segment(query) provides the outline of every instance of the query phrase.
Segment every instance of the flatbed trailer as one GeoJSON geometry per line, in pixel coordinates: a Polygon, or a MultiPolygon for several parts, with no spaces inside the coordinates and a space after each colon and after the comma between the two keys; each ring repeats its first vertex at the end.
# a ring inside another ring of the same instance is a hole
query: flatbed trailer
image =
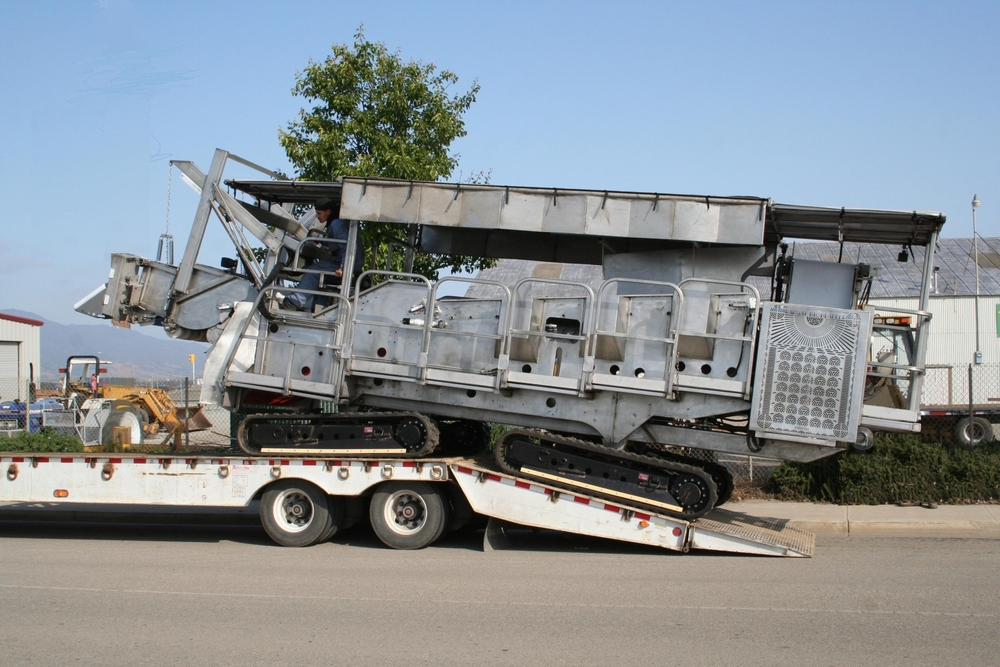
{"type": "Polygon", "coordinates": [[[923,439],[939,442],[943,444],[954,444],[968,448],[976,447],[996,440],[994,425],[1000,423],[1000,405],[994,403],[967,405],[956,404],[944,405],[922,405],[920,411],[923,439]]]}
{"type": "Polygon", "coordinates": [[[233,456],[64,453],[58,454],[0,453],[0,502],[53,502],[194,507],[243,507],[259,499],[262,524],[274,541],[287,546],[307,546],[327,539],[350,520],[349,512],[365,508],[377,535],[388,545],[397,548],[417,548],[433,541],[448,529],[477,515],[490,518],[485,535],[486,549],[499,544],[504,525],[512,524],[655,546],[674,551],[700,550],[809,558],[814,550],[815,536],[780,523],[718,508],[696,521],[687,521],[500,473],[491,459],[448,457],[425,460],[375,459],[291,459],[233,456]]]}

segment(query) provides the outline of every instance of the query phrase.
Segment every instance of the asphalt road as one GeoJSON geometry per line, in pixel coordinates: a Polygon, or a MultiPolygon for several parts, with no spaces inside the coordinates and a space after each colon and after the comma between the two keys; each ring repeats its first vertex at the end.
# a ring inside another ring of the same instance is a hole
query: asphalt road
{"type": "Polygon", "coordinates": [[[683,665],[987,665],[1000,664],[1000,540],[821,536],[812,560],[673,553],[548,533],[516,532],[513,551],[482,553],[480,533],[453,534],[435,546],[415,553],[385,550],[369,531],[355,530],[335,537],[333,542],[300,550],[274,547],[259,528],[243,526],[153,526],[0,522],[0,665],[683,665]]]}

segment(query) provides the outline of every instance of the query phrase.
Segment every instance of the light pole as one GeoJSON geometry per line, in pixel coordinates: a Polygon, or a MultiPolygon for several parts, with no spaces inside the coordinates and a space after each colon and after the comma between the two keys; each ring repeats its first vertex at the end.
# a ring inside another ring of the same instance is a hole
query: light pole
{"type": "Polygon", "coordinates": [[[975,303],[975,340],[976,344],[974,356],[974,364],[982,364],[982,353],[980,345],[980,325],[979,308],[980,286],[980,277],[978,251],[978,237],[976,215],[976,210],[980,205],[980,201],[975,194],[972,202],[973,236],[975,270],[976,280],[975,303]]]}

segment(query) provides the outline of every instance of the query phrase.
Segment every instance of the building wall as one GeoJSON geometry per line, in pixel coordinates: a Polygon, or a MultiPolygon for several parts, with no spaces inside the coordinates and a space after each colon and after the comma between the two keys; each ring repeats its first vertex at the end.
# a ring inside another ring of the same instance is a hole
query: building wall
{"type": "Polygon", "coordinates": [[[4,401],[26,398],[26,384],[30,376],[29,365],[33,365],[35,381],[39,380],[41,371],[40,358],[40,327],[23,323],[0,319],[0,341],[17,343],[19,347],[19,360],[18,377],[0,377],[0,398],[4,401]]]}
{"type": "MultiPolygon", "coordinates": [[[[931,295],[929,309],[932,314],[926,363],[930,365],[966,365],[972,362],[975,349],[975,296],[937,296],[931,295]]],[[[1000,364],[1000,338],[997,334],[997,307],[1000,303],[1000,296],[980,296],[980,344],[984,364],[1000,364]]],[[[914,298],[895,299],[873,299],[869,302],[873,305],[918,310],[918,300],[914,298]]]]}

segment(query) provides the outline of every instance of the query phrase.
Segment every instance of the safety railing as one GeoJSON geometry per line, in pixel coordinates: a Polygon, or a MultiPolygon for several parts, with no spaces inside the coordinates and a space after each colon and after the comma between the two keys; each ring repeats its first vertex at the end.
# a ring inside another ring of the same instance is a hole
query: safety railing
{"type": "MultiPolygon", "coordinates": [[[[381,275],[384,279],[374,288],[364,294],[370,294],[374,291],[388,289],[393,285],[404,285],[408,287],[421,287],[418,292],[422,293],[425,305],[430,303],[432,294],[432,284],[428,278],[419,274],[379,270],[368,270],[359,275],[356,282],[350,331],[350,369],[352,374],[412,381],[419,381],[421,374],[420,370],[426,365],[426,353],[422,344],[424,340],[427,323],[413,324],[384,317],[380,319],[362,318],[360,304],[361,292],[360,285],[367,280],[381,275]],[[419,332],[417,339],[422,343],[414,347],[418,354],[410,358],[390,353],[386,344],[375,349],[375,356],[359,354],[355,339],[360,326],[371,332],[377,330],[389,331],[390,329],[419,332]]],[[[432,311],[427,317],[433,317],[432,311]]]]}
{"type": "Polygon", "coordinates": [[[590,382],[595,387],[646,394],[651,393],[668,396],[672,394],[673,389],[677,347],[677,323],[679,319],[674,313],[680,314],[683,307],[684,297],[679,285],[667,282],[642,279],[614,278],[604,281],[599,287],[595,304],[595,312],[592,318],[593,325],[591,350],[597,351],[601,338],[620,340],[627,346],[628,341],[662,344],[664,348],[663,369],[659,377],[651,376],[648,368],[638,367],[633,370],[634,379],[622,374],[620,368],[615,365],[610,366],[609,373],[599,373],[595,370],[590,382]],[[601,308],[607,305],[613,307],[614,315],[612,327],[617,327],[619,306],[621,298],[668,296],[647,294],[635,295],[622,295],[617,288],[621,284],[644,285],[668,289],[672,300],[668,323],[663,336],[637,334],[626,331],[622,332],[601,327],[601,308]],[[605,296],[611,287],[616,287],[614,299],[605,296]]]}
{"type": "Polygon", "coordinates": [[[584,390],[592,370],[593,354],[591,347],[591,333],[595,297],[593,289],[587,284],[556,279],[530,277],[519,280],[513,288],[502,352],[506,358],[510,358],[514,339],[529,340],[536,338],[582,345],[582,356],[584,360],[579,377],[568,377],[561,375],[563,361],[560,347],[555,350],[551,373],[532,377],[532,365],[528,362],[519,370],[507,369],[507,383],[515,385],[542,386],[547,390],[578,393],[584,390]],[[538,329],[531,328],[531,310],[534,299],[521,293],[530,285],[542,285],[561,286],[572,292],[581,292],[583,296],[559,296],[545,295],[545,298],[583,299],[581,312],[582,320],[578,333],[563,333],[547,330],[545,322],[541,322],[538,329]],[[527,327],[521,328],[518,323],[527,315],[527,327]],[[527,305],[527,309],[519,305],[523,300],[527,305]]]}
{"type": "MultiPolygon", "coordinates": [[[[511,290],[505,284],[485,279],[448,276],[437,281],[432,288],[429,302],[425,310],[424,334],[422,350],[424,358],[430,360],[435,339],[444,337],[473,339],[494,341],[497,349],[502,351],[502,343],[505,337],[505,325],[511,300],[511,290]],[[491,286],[499,289],[502,295],[497,313],[495,329],[493,333],[469,331],[434,326],[434,318],[438,302],[438,291],[442,285],[449,282],[475,284],[491,286]]],[[[442,364],[433,366],[428,362],[421,370],[420,381],[438,384],[472,384],[481,388],[490,388],[494,391],[499,390],[501,378],[498,366],[478,369],[460,366],[442,364]],[[444,371],[435,378],[434,370],[444,371]]],[[[485,362],[494,365],[498,360],[491,355],[485,362]]]]}
{"type": "Polygon", "coordinates": [[[923,379],[926,373],[923,360],[918,358],[921,350],[925,351],[931,312],[874,305],[875,320],[871,345],[873,357],[867,373],[868,386],[891,384],[898,388],[906,402],[905,411],[917,411],[920,406],[923,379]],[[890,353],[886,359],[878,359],[880,350],[886,350],[890,353]],[[909,363],[898,363],[901,350],[909,363]]]}
{"type": "MultiPolygon", "coordinates": [[[[745,282],[723,280],[697,277],[684,279],[679,284],[681,291],[689,284],[718,285],[736,288],[749,297],[751,302],[747,304],[748,308],[748,316],[741,335],[724,334],[694,331],[679,331],[678,335],[722,341],[732,341],[741,343],[741,351],[740,360],[744,359],[751,360],[753,357],[758,330],[760,295],[758,290],[753,286],[745,282]]],[[[751,392],[751,381],[748,370],[747,377],[742,383],[741,393],[745,401],[749,400],[751,392]]],[[[719,291],[711,294],[724,294],[719,291]]],[[[683,322],[682,317],[679,321],[683,322]]]]}
{"type": "Polygon", "coordinates": [[[250,385],[268,390],[334,400],[338,398],[345,368],[345,327],[343,321],[350,321],[351,303],[343,294],[270,285],[261,290],[255,298],[253,309],[242,325],[236,342],[227,353],[223,368],[233,384],[244,386],[250,385]],[[262,308],[262,303],[275,304],[274,292],[280,289],[284,292],[295,290],[299,292],[325,296],[336,301],[339,308],[337,321],[317,319],[321,313],[312,314],[262,308]],[[268,323],[258,333],[251,335],[247,332],[257,313],[266,313],[265,319],[272,324],[282,322],[306,328],[321,329],[333,333],[333,342],[319,342],[291,338],[275,339],[268,323]],[[254,359],[254,369],[260,371],[271,362],[271,349],[287,348],[287,361],[281,375],[277,376],[262,373],[242,372],[237,373],[232,370],[232,363],[243,341],[252,341],[256,348],[254,359]],[[329,355],[328,373],[314,377],[310,366],[301,366],[293,373],[296,349],[301,347],[322,350],[329,355]],[[330,390],[321,393],[315,389],[318,384],[328,386],[330,390]]]}

